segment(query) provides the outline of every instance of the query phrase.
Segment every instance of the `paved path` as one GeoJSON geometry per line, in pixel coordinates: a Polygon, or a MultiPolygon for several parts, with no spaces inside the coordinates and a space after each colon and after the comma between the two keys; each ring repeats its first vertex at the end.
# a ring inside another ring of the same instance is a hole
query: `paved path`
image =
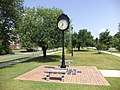
{"type": "Polygon", "coordinates": [[[113,55],[120,57],[120,54],[111,52],[104,51],[100,51],[100,52],[113,55]]]}
{"type": "Polygon", "coordinates": [[[120,70],[99,70],[102,74],[104,77],[120,77],[120,70]]]}
{"type": "Polygon", "coordinates": [[[35,55],[37,54],[41,54],[43,52],[34,52],[34,54],[34,55],[33,56],[33,53],[33,52],[29,52],[31,53],[24,53],[20,54],[10,55],[0,56],[0,60],[5,60],[9,59],[10,60],[19,58],[26,57],[34,56],[35,55]]]}
{"type": "MultiPolygon", "coordinates": [[[[43,55],[42,53],[40,54],[38,55],[40,56],[34,56],[23,59],[10,61],[6,62],[0,63],[0,68],[3,67],[14,64],[26,61],[31,59],[36,58],[43,55]]],[[[54,52],[50,52],[48,53],[47,51],[47,55],[49,55],[60,52],[62,51],[56,51],[54,52]]]]}
{"type": "MultiPolygon", "coordinates": [[[[19,58],[29,57],[34,56],[38,56],[42,54],[42,51],[38,51],[40,52],[31,52],[21,53],[17,53],[13,55],[8,55],[0,56],[0,60],[4,60],[2,61],[9,59],[7,60],[11,60],[19,58]]],[[[55,48],[54,51],[52,50],[54,49],[47,50],[47,54],[49,52],[55,52],[55,51],[59,50],[55,48]]],[[[62,49],[60,48],[59,48],[60,51],[62,49]]]]}
{"type": "MultiPolygon", "coordinates": [[[[120,77],[120,70],[99,70],[102,74],[104,77],[120,77]]],[[[100,52],[113,55],[120,57],[120,54],[106,51],[100,51],[100,52]]]]}

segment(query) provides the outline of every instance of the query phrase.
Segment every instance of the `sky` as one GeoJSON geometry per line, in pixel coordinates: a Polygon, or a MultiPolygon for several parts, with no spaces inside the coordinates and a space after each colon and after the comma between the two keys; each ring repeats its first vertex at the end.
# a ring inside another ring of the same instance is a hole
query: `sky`
{"type": "Polygon", "coordinates": [[[24,0],[24,6],[29,7],[37,7],[54,8],[52,7],[58,8],[63,10],[65,14],[67,14],[72,21],[73,29],[76,33],[77,32],[81,29],[86,29],[91,32],[91,34],[95,37],[93,38],[99,37],[99,34],[107,29],[109,29],[110,33],[112,36],[118,32],[118,23],[120,23],[120,9],[119,11],[120,5],[120,0],[24,0]]]}

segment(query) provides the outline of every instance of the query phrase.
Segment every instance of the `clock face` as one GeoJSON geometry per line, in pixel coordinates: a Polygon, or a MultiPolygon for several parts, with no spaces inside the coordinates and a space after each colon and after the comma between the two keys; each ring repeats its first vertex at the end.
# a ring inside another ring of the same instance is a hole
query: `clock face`
{"type": "Polygon", "coordinates": [[[62,19],[62,21],[61,19],[58,23],[58,28],[62,30],[65,30],[68,26],[68,22],[67,21],[62,19]]]}

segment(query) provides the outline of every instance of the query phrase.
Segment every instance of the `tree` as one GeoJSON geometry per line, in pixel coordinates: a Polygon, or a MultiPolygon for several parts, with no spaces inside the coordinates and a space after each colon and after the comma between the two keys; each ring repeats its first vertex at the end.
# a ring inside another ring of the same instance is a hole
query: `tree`
{"type": "Polygon", "coordinates": [[[0,55],[6,54],[5,50],[3,48],[2,41],[0,39],[0,55]]]}
{"type": "Polygon", "coordinates": [[[99,54],[101,53],[99,51],[102,50],[106,50],[107,48],[107,46],[101,43],[97,44],[96,47],[97,49],[99,54]]]}
{"type": "Polygon", "coordinates": [[[73,39],[72,37],[72,45],[74,49],[77,45],[78,35],[75,31],[72,35],[73,39]]]}
{"type": "Polygon", "coordinates": [[[71,53],[72,53],[72,31],[71,26],[67,31],[66,30],[64,34],[65,38],[64,40],[65,42],[65,47],[66,47],[68,52],[71,53]]]}
{"type": "Polygon", "coordinates": [[[114,36],[114,42],[113,40],[115,48],[119,51],[120,51],[120,24],[119,22],[118,29],[119,30],[114,36]]]}
{"type": "Polygon", "coordinates": [[[99,43],[99,39],[97,37],[94,41],[94,45],[98,45],[99,43]]]}
{"type": "Polygon", "coordinates": [[[99,34],[99,43],[103,44],[107,46],[107,49],[111,47],[110,46],[112,45],[112,36],[108,34],[110,34],[110,31],[107,29],[106,31],[99,34]]]}
{"type": "Polygon", "coordinates": [[[92,37],[91,32],[88,32],[87,29],[81,29],[83,30],[79,30],[78,34],[78,38],[77,43],[78,50],[80,50],[80,47],[93,46],[93,35],[92,37]]]}
{"type": "Polygon", "coordinates": [[[17,38],[21,40],[20,41],[22,45],[22,47],[26,48],[27,50],[28,51],[32,49],[36,46],[36,42],[35,44],[36,40],[36,35],[35,37],[37,27],[37,23],[41,23],[41,22],[37,20],[36,12],[35,8],[24,8],[24,12],[22,16],[23,16],[21,22],[19,22],[19,28],[16,29],[14,33],[17,35],[15,36],[20,36],[17,38]]]}
{"type": "Polygon", "coordinates": [[[1,44],[2,42],[2,46],[3,50],[7,53],[10,53],[9,45],[11,40],[13,40],[13,36],[12,31],[16,26],[17,28],[17,23],[19,22],[19,18],[21,14],[23,6],[22,7],[23,3],[23,0],[0,0],[0,41],[2,41],[1,44]]]}
{"type": "Polygon", "coordinates": [[[56,8],[48,9],[50,8],[40,8],[34,9],[36,8],[30,9],[32,8],[26,8],[25,10],[23,19],[21,23],[22,23],[21,26],[22,24],[20,31],[21,38],[23,46],[29,48],[30,48],[33,43],[36,47],[37,46],[41,47],[43,52],[43,56],[46,57],[46,53],[47,49],[58,47],[62,44],[60,44],[61,42],[61,33],[57,28],[57,24],[56,26],[58,16],[62,13],[62,10],[60,10],[56,8]],[[29,45],[30,47],[27,46],[29,45]]]}
{"type": "Polygon", "coordinates": [[[120,33],[120,22],[118,25],[118,30],[120,33]]]}
{"type": "Polygon", "coordinates": [[[46,51],[48,48],[52,48],[54,47],[52,46],[57,47],[60,45],[61,41],[61,30],[60,32],[57,28],[56,22],[57,22],[58,15],[59,16],[62,12],[63,11],[56,8],[51,9],[47,8],[37,8],[37,13],[38,17],[42,19],[42,27],[40,31],[40,35],[39,36],[38,34],[39,38],[37,42],[37,45],[41,47],[42,47],[44,57],[46,57],[46,51]]]}

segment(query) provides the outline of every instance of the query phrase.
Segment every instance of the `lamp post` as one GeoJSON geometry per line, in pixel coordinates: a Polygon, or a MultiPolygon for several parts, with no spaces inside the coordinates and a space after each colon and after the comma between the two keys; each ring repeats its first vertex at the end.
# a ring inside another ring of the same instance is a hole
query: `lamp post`
{"type": "Polygon", "coordinates": [[[69,17],[67,15],[63,14],[62,14],[58,17],[57,21],[57,25],[58,29],[62,32],[62,62],[60,67],[62,68],[66,68],[65,61],[64,48],[64,31],[68,29],[69,28],[70,20],[69,22],[69,17]]]}

